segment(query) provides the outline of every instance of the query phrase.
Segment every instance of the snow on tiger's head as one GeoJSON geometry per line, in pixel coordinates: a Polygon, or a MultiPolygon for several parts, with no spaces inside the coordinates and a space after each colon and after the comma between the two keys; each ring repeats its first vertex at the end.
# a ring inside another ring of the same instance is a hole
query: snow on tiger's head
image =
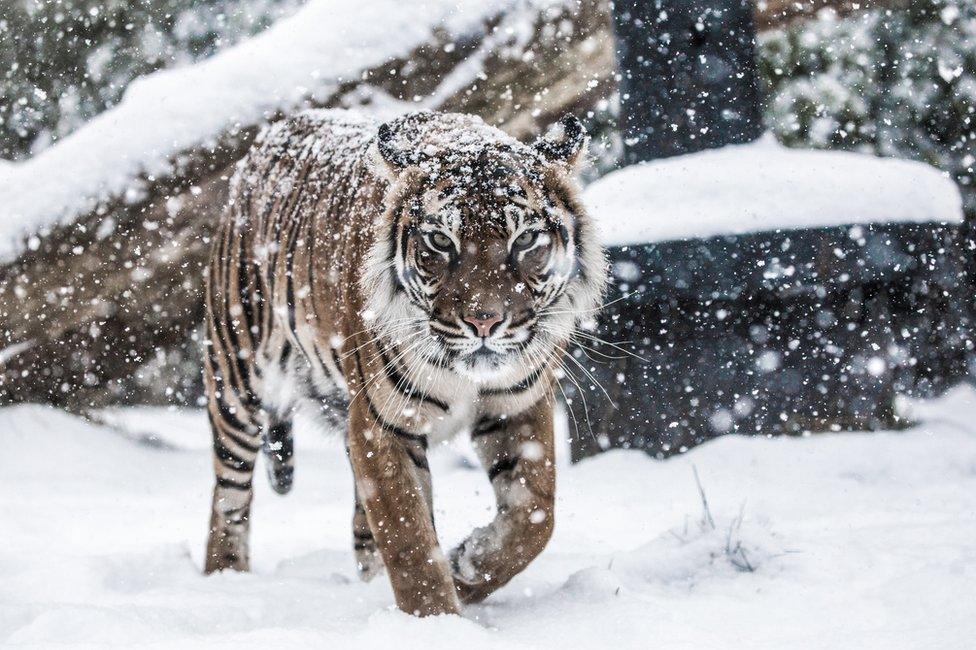
{"type": "Polygon", "coordinates": [[[380,127],[373,147],[374,171],[388,181],[384,212],[378,221],[364,281],[369,307],[380,329],[393,338],[414,339],[428,357],[474,379],[487,381],[543,364],[556,346],[565,343],[582,318],[591,318],[602,296],[606,278],[606,262],[590,221],[579,199],[574,171],[585,155],[586,137],[581,124],[572,116],[564,117],[548,135],[529,147],[471,116],[425,112],[406,115],[380,127]]]}

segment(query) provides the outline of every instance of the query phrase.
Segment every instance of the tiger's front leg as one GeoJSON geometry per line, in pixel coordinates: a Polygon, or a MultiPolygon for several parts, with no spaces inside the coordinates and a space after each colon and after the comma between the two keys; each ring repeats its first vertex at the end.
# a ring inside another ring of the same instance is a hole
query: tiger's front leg
{"type": "Polygon", "coordinates": [[[480,417],[472,432],[473,444],[493,486],[497,503],[497,516],[488,526],[477,529],[450,554],[457,591],[463,603],[478,602],[509,581],[526,567],[545,547],[553,532],[555,485],[554,445],[552,406],[544,399],[523,413],[510,418],[489,415],[480,417]]]}
{"type": "Polygon", "coordinates": [[[401,439],[395,431],[386,428],[370,415],[362,399],[351,405],[348,446],[358,497],[365,512],[369,531],[374,539],[388,573],[397,605],[403,611],[421,616],[460,612],[460,607],[449,565],[438,543],[428,499],[427,477],[420,474],[428,471],[425,447],[412,439],[401,439]]]}
{"type": "MultiPolygon", "coordinates": [[[[368,521],[358,490],[354,487],[355,497],[353,518],[352,522],[353,546],[359,576],[364,582],[368,582],[384,571],[383,561],[368,521]]],[[[430,472],[419,468],[418,478],[424,491],[425,498],[430,512],[433,513],[432,490],[430,472]]],[[[421,444],[417,453],[425,453],[426,449],[421,444]]],[[[416,447],[418,443],[408,443],[416,447]]]]}

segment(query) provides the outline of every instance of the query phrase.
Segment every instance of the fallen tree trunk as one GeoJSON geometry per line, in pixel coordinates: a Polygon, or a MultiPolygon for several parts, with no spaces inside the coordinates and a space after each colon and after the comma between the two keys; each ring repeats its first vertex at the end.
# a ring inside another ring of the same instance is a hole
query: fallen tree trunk
{"type": "MultiPolygon", "coordinates": [[[[0,268],[0,403],[43,400],[75,411],[148,397],[139,371],[169,352],[195,359],[194,330],[203,319],[200,291],[211,231],[226,200],[227,181],[237,160],[246,152],[261,125],[249,124],[218,134],[213,143],[174,155],[170,175],[145,175],[132,184],[139,190],[115,196],[40,237],[32,237],[16,260],[0,268]]],[[[364,70],[357,80],[343,83],[323,97],[310,90],[306,106],[356,106],[379,114],[413,106],[474,113],[522,138],[531,137],[562,112],[583,110],[610,92],[613,66],[605,5],[595,0],[585,0],[575,5],[517,5],[510,13],[491,17],[477,32],[462,37],[435,31],[431,40],[378,67],[364,70]]],[[[168,386],[177,401],[187,401],[195,391],[176,385],[168,386]]]]}

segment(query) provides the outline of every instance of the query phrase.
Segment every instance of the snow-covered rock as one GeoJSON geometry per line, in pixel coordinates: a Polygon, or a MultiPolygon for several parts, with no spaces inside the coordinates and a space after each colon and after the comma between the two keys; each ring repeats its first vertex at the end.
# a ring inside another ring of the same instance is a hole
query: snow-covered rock
{"type": "Polygon", "coordinates": [[[586,189],[584,200],[600,227],[605,245],[617,246],[745,233],[858,224],[902,222],[962,222],[962,201],[957,187],[947,175],[922,163],[847,152],[787,149],[767,136],[754,143],[726,147],[627,167],[604,176],[586,189]]]}

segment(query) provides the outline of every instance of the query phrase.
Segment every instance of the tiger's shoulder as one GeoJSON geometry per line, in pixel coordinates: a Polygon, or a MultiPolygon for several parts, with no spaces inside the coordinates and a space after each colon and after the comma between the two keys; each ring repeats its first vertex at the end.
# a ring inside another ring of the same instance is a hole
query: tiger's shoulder
{"type": "MultiPolygon", "coordinates": [[[[375,155],[370,153],[370,144],[375,143],[380,127],[387,129],[389,145],[393,149],[420,155],[448,151],[463,153],[466,149],[481,148],[487,145],[521,146],[516,139],[489,125],[477,116],[424,110],[407,113],[382,124],[371,116],[351,110],[337,109],[309,109],[263,127],[257,136],[251,149],[238,165],[232,180],[232,193],[236,195],[244,184],[253,187],[272,177],[287,190],[299,170],[310,175],[310,180],[330,175],[376,172],[375,155]]],[[[379,172],[377,180],[384,181],[383,174],[379,172]]]]}
{"type": "Polygon", "coordinates": [[[323,155],[334,156],[337,152],[350,147],[357,148],[368,145],[369,141],[375,136],[379,123],[371,116],[351,110],[335,109],[307,109],[292,116],[267,125],[259,133],[255,141],[255,147],[252,151],[263,149],[298,152],[308,155],[323,155]]]}
{"type": "Polygon", "coordinates": [[[369,116],[352,111],[335,109],[310,109],[263,127],[256,137],[250,150],[238,163],[230,183],[231,203],[245,195],[252,197],[284,196],[297,189],[314,189],[315,184],[333,185],[338,178],[368,170],[368,149],[376,134],[378,122],[369,116]]]}

